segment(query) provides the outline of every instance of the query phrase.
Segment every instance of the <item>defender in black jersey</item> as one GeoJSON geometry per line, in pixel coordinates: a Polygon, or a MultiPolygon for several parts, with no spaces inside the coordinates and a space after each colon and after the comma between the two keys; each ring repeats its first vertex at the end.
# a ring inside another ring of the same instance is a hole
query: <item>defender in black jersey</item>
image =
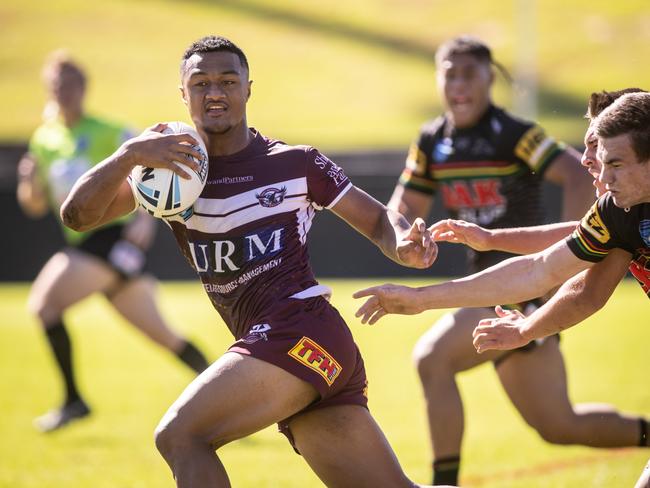
{"type": "MultiPolygon", "coordinates": [[[[260,134],[246,123],[246,104],[251,92],[248,63],[242,51],[225,38],[209,36],[192,44],[182,57],[182,94],[198,132],[206,143],[210,157],[208,183],[193,208],[193,213],[169,221],[175,236],[214,305],[237,340],[226,353],[188,386],[162,419],[156,433],[156,445],[172,470],[178,487],[230,486],[227,473],[214,450],[231,441],[248,435],[276,422],[323,482],[330,486],[372,486],[413,487],[366,406],[367,390],[363,360],[344,321],[328,301],[329,290],[316,282],[308,262],[307,237],[315,212],[327,207],[376,244],[388,257],[405,266],[427,268],[434,261],[437,249],[421,218],[412,225],[353,185],[337,165],[309,146],[291,146],[260,134]]],[[[61,210],[66,223],[77,229],[92,227],[130,211],[135,204],[126,179],[134,164],[169,168],[184,176],[185,170],[174,160],[195,166],[185,155],[199,155],[187,144],[193,141],[189,134],[161,134],[163,124],[130,141],[85,176],[61,210]]]]}
{"type": "MultiPolygon", "coordinates": [[[[422,310],[455,306],[490,306],[503,301],[516,302],[540,295],[580,272],[596,270],[614,249],[627,253],[627,262],[633,258],[639,262],[641,281],[646,282],[648,275],[648,256],[650,249],[650,93],[632,93],[624,95],[599,115],[592,125],[598,140],[598,159],[602,164],[599,180],[606,192],[583,218],[574,233],[569,237],[536,254],[512,258],[476,274],[457,280],[414,290],[407,287],[386,285],[362,291],[355,296],[372,296],[357,313],[367,320],[390,313],[416,313],[422,310]]],[[[483,319],[474,332],[474,346],[480,351],[493,349],[497,344],[522,345],[533,339],[557,332],[560,327],[547,330],[539,327],[544,322],[547,305],[527,317],[514,313],[505,313],[498,319],[483,319]]],[[[647,422],[642,420],[638,444],[645,447],[649,444],[647,422]]],[[[650,473],[647,468],[636,486],[645,487],[650,481],[650,473]]],[[[606,411],[595,415],[595,420],[608,418],[606,411]]],[[[614,447],[603,442],[602,447],[614,447]]],[[[574,325],[568,321],[563,327],[574,325]]],[[[627,263],[623,258],[623,270],[627,263]]]]}
{"type": "MultiPolygon", "coordinates": [[[[452,218],[465,220],[488,228],[528,226],[542,224],[541,184],[545,179],[562,185],[564,218],[570,220],[582,215],[590,202],[592,193],[590,182],[580,168],[578,152],[554,140],[537,124],[516,118],[492,103],[490,92],[494,77],[490,48],[476,38],[462,37],[447,42],[440,47],[436,56],[438,86],[446,108],[444,114],[423,126],[417,139],[410,148],[405,168],[388,206],[411,218],[428,216],[434,194],[439,192],[443,204],[452,218]]],[[[494,314],[490,309],[464,308],[442,317],[419,341],[414,350],[415,360],[425,396],[434,456],[434,482],[457,483],[464,420],[461,399],[455,379],[456,374],[490,360],[494,361],[502,384],[526,420],[547,438],[559,437],[558,430],[565,430],[564,425],[577,425],[571,420],[577,415],[565,395],[555,398],[556,404],[537,402],[546,382],[564,381],[543,374],[541,367],[550,363],[560,366],[563,361],[556,338],[541,342],[516,353],[496,352],[478,356],[471,343],[471,332],[480,318],[494,314]],[[563,417],[546,415],[549,409],[567,413],[563,417]]],[[[512,255],[497,251],[477,252],[468,248],[468,262],[472,271],[483,269],[512,255]]],[[[569,439],[581,442],[577,434],[564,432],[569,439]]],[[[536,303],[523,303],[521,307],[530,311],[536,303]]]]}
{"type": "MultiPolygon", "coordinates": [[[[607,257],[596,266],[574,277],[563,285],[549,302],[535,312],[535,326],[527,331],[528,339],[539,339],[581,322],[604,306],[618,284],[628,270],[636,277],[644,292],[648,294],[648,266],[642,252],[634,261],[633,255],[621,248],[614,248],[609,251],[607,257]]],[[[505,229],[487,229],[466,222],[448,219],[438,222],[431,227],[438,241],[462,243],[477,250],[501,250],[518,254],[530,254],[542,251],[573,232],[579,222],[568,222],[539,226],[505,229]]],[[[597,116],[620,97],[628,93],[645,93],[641,88],[628,88],[620,90],[595,92],[591,94],[586,117],[591,121],[584,138],[585,149],[580,162],[593,178],[597,197],[607,194],[607,190],[599,178],[602,166],[596,155],[598,143],[593,124],[597,116]]],[[[514,336],[502,336],[498,341],[489,344],[488,349],[506,350],[520,347],[524,338],[514,336]]]]}

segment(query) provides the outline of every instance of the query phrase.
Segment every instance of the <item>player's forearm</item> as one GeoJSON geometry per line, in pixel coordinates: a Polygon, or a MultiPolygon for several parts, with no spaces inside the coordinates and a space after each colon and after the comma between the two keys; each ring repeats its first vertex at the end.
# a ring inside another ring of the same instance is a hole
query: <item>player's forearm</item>
{"type": "Polygon", "coordinates": [[[91,229],[99,225],[102,221],[134,165],[133,161],[121,147],[112,155],[88,171],[76,182],[61,209],[61,217],[65,225],[77,231],[83,231],[91,229]]]}
{"type": "Polygon", "coordinates": [[[407,220],[401,214],[386,207],[386,212],[380,215],[375,226],[375,231],[371,239],[387,257],[397,263],[403,265],[397,253],[397,243],[401,236],[409,231],[410,226],[407,220]]]}
{"type": "Polygon", "coordinates": [[[488,307],[506,303],[516,303],[536,298],[543,295],[556,286],[583,269],[587,264],[567,255],[566,244],[559,242],[542,253],[511,258],[478,273],[467,277],[419,289],[418,298],[423,309],[432,309],[458,307],[488,307]]]}
{"type": "Polygon", "coordinates": [[[585,286],[585,277],[590,270],[586,270],[574,277],[563,285],[548,302],[531,314],[522,328],[522,336],[529,340],[537,339],[561,332],[581,322],[602,308],[611,294],[611,292],[605,296],[595,296],[589,293],[589,288],[585,286]]]}
{"type": "Polygon", "coordinates": [[[538,226],[519,228],[494,229],[490,230],[489,245],[494,250],[509,252],[515,254],[532,254],[543,250],[569,235],[575,228],[578,223],[577,221],[572,221],[538,226]]]}

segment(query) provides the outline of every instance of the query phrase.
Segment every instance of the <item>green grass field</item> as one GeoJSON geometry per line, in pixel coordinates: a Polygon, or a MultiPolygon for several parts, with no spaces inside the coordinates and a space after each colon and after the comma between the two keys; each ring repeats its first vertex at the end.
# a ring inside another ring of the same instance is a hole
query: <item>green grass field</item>
{"type": "MultiPolygon", "coordinates": [[[[650,14],[646,0],[560,0],[496,2],[492,0],[357,0],[350,2],[283,0],[223,0],[218,2],[158,0],[90,2],[79,0],[0,2],[0,100],[7,117],[0,118],[0,141],[25,141],[39,123],[45,96],[40,81],[40,70],[47,53],[64,46],[87,67],[91,80],[87,106],[93,111],[142,128],[162,120],[188,119],[177,90],[179,57],[189,43],[200,36],[215,33],[231,37],[248,53],[254,82],[248,122],[264,132],[294,144],[309,143],[323,149],[406,148],[423,121],[438,114],[440,106],[434,83],[433,53],[443,39],[466,32],[480,36],[493,46],[496,57],[516,75],[518,59],[525,58],[534,66],[540,91],[539,120],[556,137],[578,145],[582,141],[587,96],[593,91],[648,84],[650,77],[650,14]],[[524,26],[524,12],[534,8],[537,14],[524,26]]],[[[502,78],[496,85],[496,101],[510,107],[513,90],[502,78]]]]}
{"type": "MultiPolygon", "coordinates": [[[[80,384],[95,412],[92,417],[51,435],[39,435],[31,425],[32,418],[53,406],[59,399],[59,386],[45,342],[35,321],[25,312],[27,285],[0,285],[0,372],[0,488],[116,488],[173,487],[169,471],[153,447],[152,432],[160,417],[193,375],[130,328],[99,298],[92,298],[71,309],[67,317],[76,347],[80,384]]],[[[499,386],[492,367],[486,365],[462,374],[460,382],[466,406],[467,425],[462,478],[464,487],[631,487],[648,458],[648,449],[600,450],[577,447],[549,446],[523,423],[499,386]]],[[[410,351],[416,339],[442,312],[430,312],[414,317],[389,317],[373,327],[362,326],[353,316],[358,303],[349,297],[353,291],[371,282],[324,280],[336,290],[333,301],[347,319],[364,354],[370,382],[370,408],[385,431],[407,473],[418,482],[429,481],[429,451],[423,405],[416,376],[410,362],[410,351]]],[[[647,301],[634,282],[625,281],[607,307],[589,321],[563,335],[562,346],[566,356],[572,398],[576,402],[611,402],[624,411],[650,413],[650,394],[647,377],[647,346],[650,340],[646,309],[647,301]]],[[[233,443],[220,451],[235,487],[307,487],[322,485],[280,435],[270,428],[250,438],[233,443]]],[[[164,283],[160,291],[165,314],[215,359],[232,340],[197,283],[164,283]]]]}

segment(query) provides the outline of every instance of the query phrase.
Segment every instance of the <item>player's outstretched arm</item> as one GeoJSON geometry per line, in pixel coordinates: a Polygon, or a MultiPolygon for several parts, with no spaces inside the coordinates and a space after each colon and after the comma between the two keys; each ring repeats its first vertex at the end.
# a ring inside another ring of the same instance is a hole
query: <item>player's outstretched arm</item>
{"type": "Polygon", "coordinates": [[[575,276],[564,284],[550,300],[534,312],[527,318],[517,312],[504,312],[498,306],[496,310],[498,318],[481,320],[473,333],[475,347],[479,353],[489,349],[506,350],[521,347],[531,341],[560,332],[582,321],[603,307],[620,281],[625,275],[632,257],[630,253],[620,249],[613,249],[603,261],[575,276]]]}
{"type": "Polygon", "coordinates": [[[197,169],[197,163],[187,156],[192,156],[200,159],[201,154],[190,146],[197,143],[189,134],[161,134],[166,125],[159,124],[146,130],[140,135],[125,142],[116,152],[84,174],[76,183],[61,209],[61,217],[65,225],[75,230],[82,231],[94,228],[134,210],[135,206],[134,198],[127,182],[127,177],[135,165],[140,165],[155,168],[169,168],[183,178],[190,178],[180,161],[186,166],[197,169]]]}
{"type": "Polygon", "coordinates": [[[413,303],[413,314],[423,310],[458,307],[486,307],[504,303],[516,303],[539,297],[577,273],[592,266],[593,263],[579,259],[571,251],[565,241],[560,241],[544,251],[536,254],[511,258],[483,271],[467,277],[439,284],[402,291],[396,300],[390,284],[362,290],[354,294],[355,298],[369,297],[365,304],[359,309],[358,315],[369,321],[377,314],[377,319],[388,313],[405,313],[398,310],[405,305],[402,301],[405,293],[413,303]]]}
{"type": "Polygon", "coordinates": [[[488,251],[493,250],[509,252],[515,254],[530,254],[542,251],[570,234],[578,224],[578,222],[567,222],[520,228],[487,229],[474,224],[460,220],[446,219],[435,223],[429,228],[435,241],[464,244],[478,251],[488,251]]]}
{"type": "Polygon", "coordinates": [[[433,241],[423,219],[417,218],[411,226],[401,214],[391,210],[357,187],[352,187],[332,208],[333,212],[378,246],[387,257],[402,265],[415,268],[428,268],[435,260],[437,256],[437,246],[433,241]]]}

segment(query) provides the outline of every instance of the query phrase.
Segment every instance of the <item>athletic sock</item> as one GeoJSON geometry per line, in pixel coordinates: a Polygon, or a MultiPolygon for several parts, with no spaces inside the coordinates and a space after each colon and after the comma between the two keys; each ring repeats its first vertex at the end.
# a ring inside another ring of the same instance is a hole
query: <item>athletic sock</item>
{"type": "Polygon", "coordinates": [[[63,322],[60,320],[52,326],[45,329],[45,333],[65,384],[66,396],[65,405],[69,404],[77,400],[81,400],[74,378],[72,359],[72,350],[70,338],[63,322]]]}
{"type": "Polygon", "coordinates": [[[639,418],[640,433],[639,438],[639,447],[650,447],[650,443],[648,441],[649,430],[648,427],[648,421],[643,418],[639,418]]]}
{"type": "Polygon", "coordinates": [[[457,485],[458,481],[459,468],[460,464],[460,456],[458,455],[434,460],[433,465],[433,485],[457,485]]]}
{"type": "Polygon", "coordinates": [[[209,364],[201,352],[191,343],[186,341],[184,346],[176,353],[177,357],[191,368],[198,373],[200,373],[207,368],[209,364]]]}

